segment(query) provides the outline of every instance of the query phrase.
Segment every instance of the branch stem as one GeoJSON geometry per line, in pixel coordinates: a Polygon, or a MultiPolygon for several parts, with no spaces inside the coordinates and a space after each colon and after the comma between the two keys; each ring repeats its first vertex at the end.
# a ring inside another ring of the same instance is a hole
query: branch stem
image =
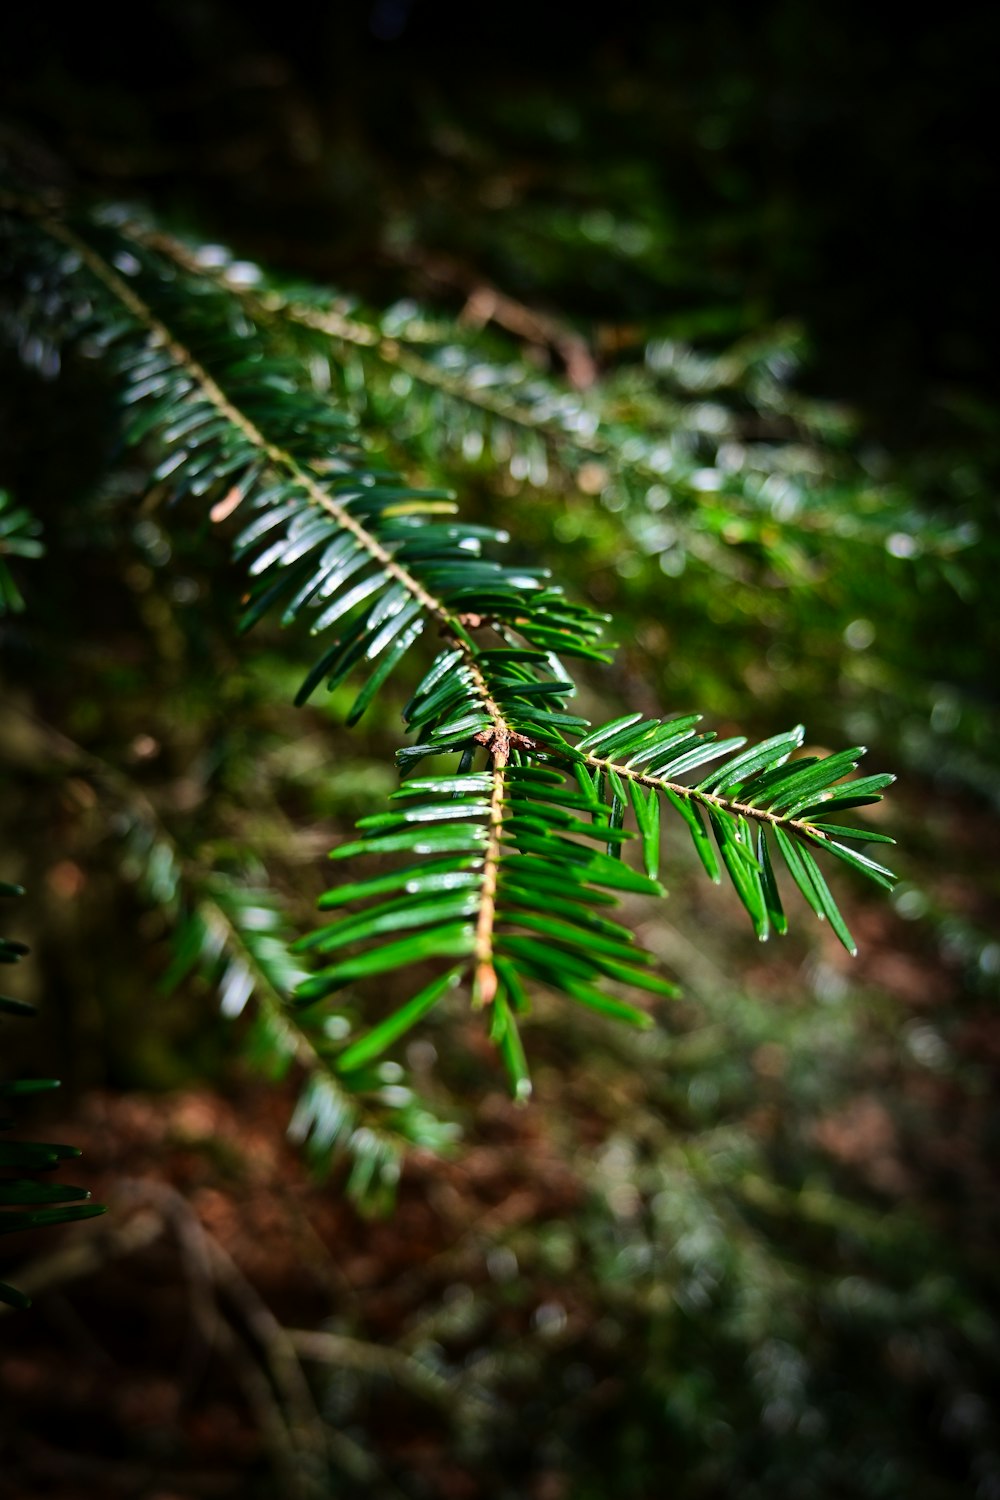
{"type": "Polygon", "coordinates": [[[498,983],[494,962],[494,937],[496,921],[496,901],[503,841],[506,786],[506,769],[509,757],[509,738],[495,740],[491,748],[492,760],[492,787],[479,910],[474,950],[475,968],[474,992],[476,1003],[481,1006],[491,1005],[496,995],[498,983]]]}
{"type": "Polygon", "coordinates": [[[752,805],[743,803],[678,782],[639,771],[587,752],[581,752],[580,757],[587,765],[602,771],[610,771],[646,787],[671,792],[676,795],[757,822],[790,829],[803,836],[823,843],[825,837],[821,830],[800,819],[786,817],[752,805]]]}

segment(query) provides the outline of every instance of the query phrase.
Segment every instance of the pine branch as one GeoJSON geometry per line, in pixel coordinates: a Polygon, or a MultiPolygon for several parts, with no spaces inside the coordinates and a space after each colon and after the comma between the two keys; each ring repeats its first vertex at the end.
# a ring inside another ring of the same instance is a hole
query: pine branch
{"type": "Polygon", "coordinates": [[[137,824],[128,845],[135,852],[138,833],[143,846],[142,880],[147,889],[155,882],[156,903],[166,910],[174,925],[174,958],[161,982],[161,991],[170,992],[195,970],[217,991],[221,1010],[230,1020],[240,1016],[252,1000],[255,1015],[246,1039],[247,1057],[257,1069],[278,1078],[294,1063],[302,1077],[297,1104],[289,1128],[291,1137],[306,1146],[316,1165],[326,1171],[336,1157],[346,1157],[351,1165],[347,1191],[363,1210],[376,1210],[392,1199],[403,1153],[416,1146],[439,1154],[448,1150],[457,1138],[456,1126],[440,1119],[416,1098],[396,1063],[344,1080],[332,1061],[354,1029],[347,1008],[310,1013],[293,1003],[298,986],[307,976],[290,949],[287,918],[275,893],[224,871],[205,871],[184,856],[160,826],[154,833],[147,824],[137,824]],[[176,882],[168,889],[162,875],[169,868],[176,882]]]}
{"type": "MultiPolygon", "coordinates": [[[[951,525],[916,509],[909,497],[869,483],[866,511],[844,506],[833,453],[822,442],[844,419],[791,391],[781,371],[795,367],[786,336],[772,348],[759,339],[709,360],[673,340],[652,341],[643,372],[633,367],[585,396],[566,390],[511,357],[490,365],[479,347],[467,348],[458,325],[430,325],[425,314],[364,316],[306,288],[284,290],[259,283],[220,246],[209,255],[132,217],[121,223],[122,232],[136,244],[154,249],[192,276],[209,281],[239,299],[253,318],[299,329],[333,342],[338,366],[351,353],[362,361],[379,383],[378,423],[427,444],[476,458],[483,450],[485,430],[469,426],[468,417],[476,414],[492,425],[516,477],[544,486],[556,473],[571,490],[578,487],[648,521],[648,496],[688,527],[684,545],[696,558],[747,582],[754,575],[735,557],[734,546],[752,542],[792,582],[816,585],[810,554],[818,543],[839,540],[877,548],[902,559],[925,555],[947,559],[976,540],[968,524],[951,525]],[[776,455],[800,450],[813,443],[771,493],[761,481],[774,472],[776,455]],[[424,411],[416,422],[413,384],[444,404],[443,411],[424,411]],[[747,419],[730,402],[737,394],[764,429],[760,438],[749,435],[747,419]],[[724,444],[745,456],[735,469],[719,457],[724,444]],[[667,379],[680,391],[674,400],[656,388],[667,379]],[[395,390],[402,375],[407,389],[395,390]]],[[[634,535],[645,551],[650,527],[639,523],[634,535]]]]}
{"type": "Polygon", "coordinates": [[[24,602],[16,583],[9,570],[5,559],[9,556],[36,558],[43,553],[43,545],[38,539],[41,524],[23,507],[14,507],[8,492],[0,488],[0,619],[7,613],[18,613],[24,609],[24,602]]]}
{"type": "MultiPolygon", "coordinates": [[[[60,1183],[39,1181],[38,1175],[56,1168],[61,1162],[82,1155],[78,1148],[65,1145],[19,1140],[0,1143],[0,1235],[46,1226],[54,1226],[100,1215],[105,1211],[104,1206],[90,1203],[90,1190],[60,1183]]],[[[0,1098],[11,1099],[49,1091],[59,1087],[58,1080],[34,1078],[0,1082],[0,1098]]],[[[16,964],[28,951],[23,943],[0,936],[0,964],[16,964]]],[[[24,1309],[30,1306],[30,1298],[16,1288],[0,1281],[0,1302],[24,1309]]],[[[34,1007],[13,998],[0,995],[0,1015],[34,1015],[34,1007]]],[[[0,883],[0,898],[24,895],[21,887],[0,883]]],[[[0,1120],[0,1130],[10,1129],[12,1121],[0,1120]]]]}
{"type": "Polygon", "coordinates": [[[392,1199],[404,1151],[414,1146],[440,1153],[452,1146],[458,1132],[418,1101],[395,1063],[345,1080],[332,1067],[336,1047],[353,1029],[345,1012],[312,1014],[293,1004],[296,988],[306,976],[289,949],[285,916],[272,892],[245,885],[217,872],[195,890],[193,907],[177,938],[178,962],[165,983],[177,983],[184,963],[196,966],[218,987],[223,1014],[238,1016],[252,997],[256,1012],[248,1040],[248,1056],[258,1068],[278,1076],[294,1061],[304,1077],[288,1134],[308,1149],[313,1161],[325,1171],[336,1156],[346,1156],[352,1165],[346,1191],[363,1209],[376,1210],[392,1199]]]}
{"type": "MultiPolygon", "coordinates": [[[[103,1214],[104,1206],[89,1203],[90,1190],[57,1183],[39,1181],[37,1174],[55,1168],[61,1161],[82,1155],[75,1147],[19,1140],[0,1144],[0,1234],[71,1222],[103,1214]]],[[[4,563],[3,554],[37,558],[44,550],[37,539],[40,526],[26,509],[10,509],[8,493],[0,489],[0,614],[23,611],[24,602],[4,563]]],[[[58,1079],[23,1079],[0,1082],[0,1097],[11,1098],[57,1089],[58,1079]]],[[[0,936],[0,964],[15,964],[29,951],[23,943],[0,936]]],[[[33,1016],[34,1006],[12,997],[0,995],[0,1016],[33,1016]]],[[[31,1305],[30,1298],[18,1289],[0,1281],[0,1303],[23,1309],[31,1305]]],[[[16,897],[24,894],[22,887],[0,882],[0,897],[16,897]]],[[[0,1120],[0,1130],[11,1128],[11,1120],[0,1120]]]]}
{"type": "MultiPolygon", "coordinates": [[[[101,349],[120,380],[130,443],[155,441],[166,455],[152,473],[178,496],[205,497],[217,522],[241,508],[252,513],[235,542],[257,580],[244,621],[248,625],[283,601],[283,622],[310,617],[312,633],[333,635],[297,696],[303,703],[324,677],[332,689],[357,670],[368,674],[347,717],[355,723],[431,622],[445,642],[403,710],[414,741],[398,753],[404,771],[431,757],[456,756],[457,769],[412,776],[393,798],[391,811],[360,820],[359,838],[335,851],[336,858],[403,859],[400,867],[335,888],[321,903],[327,910],[355,907],[297,945],[332,960],[298,985],[296,998],[310,1041],[342,1089],[319,1089],[302,1106],[300,1128],[323,1143],[345,1136],[346,1098],[379,1087],[382,1055],[462,982],[491,1015],[491,1030],[519,1098],[531,1087],[517,1025],[536,983],[604,1013],[644,1025],[649,1018],[614,992],[618,986],[671,996],[628,930],[595,910],[614,903],[613,891],[655,895],[660,799],[679,812],[712,878],[725,868],[760,937],[786,924],[771,864],[770,841],[810,905],[853,951],[853,943],[812,853],[821,847],[884,885],[892,876],[842,841],[866,836],[820,820],[876,799],[890,777],[870,777],[842,785],[861,752],[791,761],[801,729],[752,748],[693,730],[698,716],[662,721],[629,716],[595,730],[565,706],[575,690],[563,658],[608,660],[600,647],[601,617],[565,598],[540,570],[514,568],[483,554],[506,538],[459,520],[450,494],[414,488],[393,472],[371,466],[352,421],[314,389],[303,363],[277,350],[244,289],[195,274],[153,241],[141,244],[118,224],[84,220],[78,229],[33,208],[32,263],[50,246],[48,276],[83,302],[76,333],[101,349]],[[358,1039],[318,1038],[334,997],[345,985],[429,964],[435,972],[413,997],[358,1039]],[[620,858],[630,809],[641,841],[647,874],[638,874],[620,858]],[[722,756],[724,764],[692,787],[679,778],[722,756]]],[[[234,1007],[249,983],[243,959],[228,993],[234,1007]]],[[[267,289],[253,293],[266,313],[267,289]]]]}
{"type": "Polygon", "coordinates": [[[344,1156],[351,1164],[347,1193],[365,1211],[376,1211],[392,1200],[404,1151],[417,1147],[440,1154],[450,1149],[458,1134],[456,1127],[440,1119],[415,1096],[395,1062],[345,1079],[334,1068],[334,1057],[354,1029],[346,1007],[310,1013],[295,1004],[296,989],[306,976],[289,947],[288,920],[275,893],[218,870],[205,874],[178,860],[179,883],[174,960],[160,985],[167,992],[195,969],[218,991],[221,1012],[232,1020],[252,1001],[255,1014],[246,1041],[247,1057],[259,1070],[278,1078],[294,1063],[303,1078],[288,1134],[304,1146],[319,1169],[328,1170],[333,1160],[344,1156]]]}
{"type": "Polygon", "coordinates": [[[222,1014],[234,1020],[252,1004],[254,1018],[245,1036],[246,1053],[253,1066],[275,1078],[295,1067],[303,1079],[290,1132],[307,1146],[318,1168],[327,1169],[335,1157],[346,1157],[352,1166],[347,1190],[363,1209],[376,1209],[391,1199],[404,1151],[415,1146],[441,1154],[453,1144],[458,1132],[419,1101],[395,1062],[348,1082],[339,1077],[331,1060],[354,1030],[350,1005],[311,1014],[294,1004],[295,990],[306,974],[290,950],[288,918],[278,895],[263,884],[263,872],[220,869],[191,854],[144,791],[116,766],[86,750],[49,726],[36,723],[29,751],[35,766],[54,756],[65,770],[88,780],[120,848],[121,868],[151,908],[163,914],[169,926],[173,956],[159,982],[159,993],[170,994],[194,972],[216,993],[222,1014]]]}
{"type": "Polygon", "coordinates": [[[587,797],[559,771],[535,764],[523,750],[511,749],[491,771],[411,778],[394,797],[400,811],[365,819],[359,825],[361,838],[334,851],[336,859],[404,855],[408,862],[395,872],[332,889],[320,905],[339,914],[333,922],[299,942],[297,950],[334,958],[298,988],[307,1005],[325,1000],[345,984],[442,958],[460,963],[338,1058],[344,1071],[369,1063],[444,998],[452,984],[469,972],[475,1003],[493,1007],[492,1031],[502,1050],[517,1096],[526,1097],[529,1086],[514,1015],[529,1010],[525,984],[534,980],[578,1002],[640,1025],[649,1025],[649,1016],[599,989],[604,980],[672,997],[676,988],[649,972],[650,960],[626,929],[593,910],[613,903],[609,889],[656,895],[660,887],[593,845],[624,841],[629,835],[615,827],[594,793],[587,797]],[[344,916],[345,907],[363,908],[344,916]]]}
{"type": "Polygon", "coordinates": [[[858,747],[822,757],[789,758],[803,743],[802,725],[746,750],[744,737],[719,742],[714,732],[695,732],[698,714],[667,721],[645,720],[637,714],[615,720],[578,742],[575,749],[581,763],[590,769],[597,785],[610,784],[613,800],[624,807],[627,791],[643,840],[649,872],[655,875],[658,846],[652,815],[655,796],[664,795],[686,822],[697,851],[712,880],[720,880],[719,862],[698,809],[706,811],[722,862],[762,941],[773,927],[783,933],[787,925],[774,879],[766,834],[772,835],[797,886],[818,916],[827,919],[851,954],[857,949],[809,849],[822,848],[890,890],[896,877],[881,865],[843,843],[842,839],[893,843],[887,836],[823,821],[845,811],[877,802],[894,777],[882,774],[844,783],[842,779],[856,769],[865,749],[858,747]],[[739,752],[693,787],[675,778],[735,751],[739,752]],[[749,832],[752,823],[758,826],[756,848],[749,832]],[[648,803],[638,789],[650,789],[648,803]]]}

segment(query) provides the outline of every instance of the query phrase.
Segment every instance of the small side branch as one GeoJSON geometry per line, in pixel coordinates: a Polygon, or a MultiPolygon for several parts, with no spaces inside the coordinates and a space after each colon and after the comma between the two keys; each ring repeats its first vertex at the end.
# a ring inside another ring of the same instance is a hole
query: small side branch
{"type": "Polygon", "coordinates": [[[612,771],[622,778],[661,792],[670,792],[684,799],[759,823],[785,828],[813,841],[823,843],[826,837],[823,831],[800,819],[786,817],[752,805],[744,803],[661,777],[644,773],[607,759],[583,751],[579,757],[586,765],[604,772],[612,771]]]}

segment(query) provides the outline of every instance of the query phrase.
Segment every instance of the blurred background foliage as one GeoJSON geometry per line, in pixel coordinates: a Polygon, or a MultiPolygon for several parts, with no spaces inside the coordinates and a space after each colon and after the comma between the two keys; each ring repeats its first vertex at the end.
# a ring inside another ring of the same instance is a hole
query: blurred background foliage
{"type": "Polygon", "coordinates": [[[861,742],[902,778],[877,826],[896,835],[902,882],[890,901],[840,874],[836,888],[862,952],[854,963],[807,924],[762,953],[727,894],[702,885],[682,844],[667,847],[668,906],[635,919],[685,990],[663,1030],[641,1038],[539,1006],[528,1029],[538,1102],[516,1112],[477,1029],[455,1012],[419,1032],[402,1060],[439,1115],[464,1133],[452,1159],[413,1158],[390,1218],[366,1219],[344,1199],[342,1168],[318,1183],[283,1138],[295,1091],[253,1073],[255,1000],[236,1021],[219,1013],[236,958],[169,983],[183,922],[267,879],[295,931],[310,927],[329,849],[394,786],[398,712],[390,696],[348,737],[338,700],[292,711],[303,655],[294,633],[235,636],[242,581],[203,518],[165,505],[117,446],[107,390],[85,359],[33,370],[4,350],[0,459],[4,671],[2,876],[27,886],[17,932],[33,949],[19,992],[43,1006],[30,1038],[2,1031],[10,1066],[60,1072],[70,1092],[61,1120],[112,1215],[35,1261],[37,1312],[3,1322],[0,1490],[18,1494],[322,1494],[573,1497],[998,1497],[997,1104],[998,873],[995,338],[985,329],[994,254],[981,220],[996,183],[988,145],[996,21],[970,9],[921,27],[850,7],[821,14],[787,3],[657,13],[625,4],[587,24],[516,3],[492,17],[418,0],[278,8],[192,1],[148,10],[151,44],[137,42],[135,16],[27,13],[3,62],[6,166],[21,182],[154,208],[176,230],[235,247],[215,268],[239,285],[248,263],[350,293],[335,305],[376,343],[286,329],[395,463],[459,490],[466,515],[509,529],[517,555],[546,563],[615,619],[622,648],[612,672],[592,671],[582,712],[707,710],[717,727],[764,735],[803,719],[812,749],[861,742]]]}

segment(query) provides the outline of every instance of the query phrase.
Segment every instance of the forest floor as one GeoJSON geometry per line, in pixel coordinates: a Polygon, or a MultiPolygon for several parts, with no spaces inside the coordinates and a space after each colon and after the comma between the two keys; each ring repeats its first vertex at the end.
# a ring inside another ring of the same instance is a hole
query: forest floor
{"type": "MultiPolygon", "coordinates": [[[[363,1493],[482,1500],[497,1493],[492,1453],[531,1394],[531,1367],[541,1343],[604,1373],[569,1399],[584,1424],[616,1409],[622,1352],[601,1349],[608,1312],[597,1283],[581,1270],[539,1271],[522,1280],[510,1245],[523,1228],[536,1238],[578,1214],[591,1189],[583,1164],[603,1133],[576,1078],[563,1095],[522,1111],[497,1091],[482,1098],[454,1160],[415,1155],[406,1164],[395,1211],[387,1218],[364,1218],[348,1203],[341,1180],[317,1181],[284,1136],[294,1090],[246,1079],[226,1095],[202,1087],[161,1094],[89,1091],[65,1123],[65,1134],[84,1149],[87,1183],[111,1211],[104,1219],[25,1247],[20,1283],[36,1295],[34,1311],[8,1317],[0,1360],[0,1493],[13,1499],[87,1500],[96,1494],[174,1500],[323,1493],[308,1466],[330,1463],[363,1493]],[[551,1122],[574,1118],[573,1142],[551,1122]]],[[[906,1204],[987,1264],[1000,1216],[1000,1199],[987,1150],[991,1088],[962,1089],[955,1076],[913,1067],[901,1078],[899,1058],[889,1049],[867,1069],[853,1098],[813,1123],[814,1142],[846,1185],[891,1207],[906,1204]],[[891,1110],[881,1096],[879,1069],[902,1101],[891,1110]],[[908,1140],[908,1113],[923,1123],[908,1140]]],[[[949,1045],[995,1084],[1000,1067],[1000,1015],[962,1001],[961,975],[888,908],[866,905],[848,911],[861,945],[862,980],[887,995],[903,1020],[957,1014],[949,1045]]],[[[561,1500],[569,1477],[548,1462],[527,1460],[521,1478],[526,1500],[561,1500]]],[[[766,1142],[781,1106],[773,1102],[749,1122],[766,1142]]],[[[776,1061],[764,1047],[756,1063],[765,1080],[776,1061]]]]}

